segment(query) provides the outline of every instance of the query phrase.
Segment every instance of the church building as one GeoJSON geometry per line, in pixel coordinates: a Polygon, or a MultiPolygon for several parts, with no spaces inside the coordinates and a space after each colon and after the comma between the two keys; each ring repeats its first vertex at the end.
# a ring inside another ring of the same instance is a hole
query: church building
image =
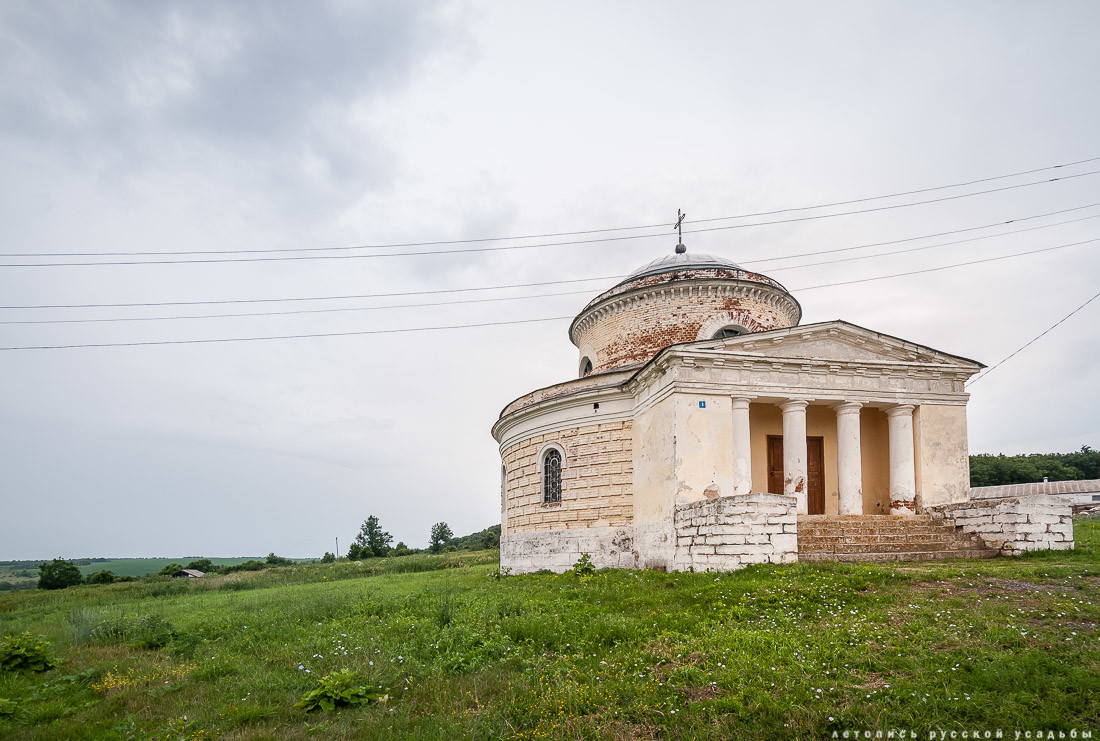
{"type": "Polygon", "coordinates": [[[590,301],[571,322],[569,337],[579,350],[576,378],[528,393],[507,405],[491,430],[501,449],[501,565],[516,572],[568,569],[586,552],[597,567],[726,570],[757,562],[975,557],[1073,545],[1069,504],[1050,496],[974,501],[970,495],[965,382],[984,367],[975,361],[839,320],[801,325],[801,304],[779,282],[713,255],[689,254],[681,243],[674,254],[651,261],[590,301]]]}

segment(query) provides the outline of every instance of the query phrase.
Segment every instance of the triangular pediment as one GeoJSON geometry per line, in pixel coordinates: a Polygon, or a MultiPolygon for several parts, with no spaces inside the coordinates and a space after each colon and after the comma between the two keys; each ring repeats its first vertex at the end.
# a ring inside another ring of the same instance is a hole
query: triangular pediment
{"type": "Polygon", "coordinates": [[[692,348],[755,355],[766,358],[803,359],[811,361],[854,362],[886,362],[930,364],[976,371],[985,366],[977,362],[842,321],[838,320],[783,329],[754,333],[729,338],[692,343],[692,348]]]}

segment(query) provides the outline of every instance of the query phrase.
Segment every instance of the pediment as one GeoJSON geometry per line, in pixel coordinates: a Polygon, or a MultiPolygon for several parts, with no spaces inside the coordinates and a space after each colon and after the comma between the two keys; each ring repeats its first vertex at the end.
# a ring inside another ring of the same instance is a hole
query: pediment
{"type": "Polygon", "coordinates": [[[838,320],[778,330],[748,334],[724,339],[692,343],[695,348],[755,355],[765,358],[802,359],[814,361],[853,362],[880,362],[930,364],[976,371],[985,366],[974,361],[838,320]]]}

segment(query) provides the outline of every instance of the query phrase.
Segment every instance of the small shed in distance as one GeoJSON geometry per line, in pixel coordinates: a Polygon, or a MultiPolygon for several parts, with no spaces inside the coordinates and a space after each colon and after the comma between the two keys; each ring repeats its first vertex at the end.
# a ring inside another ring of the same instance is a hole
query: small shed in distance
{"type": "Polygon", "coordinates": [[[193,569],[181,569],[172,574],[172,578],[200,578],[204,576],[204,572],[193,569]]]}

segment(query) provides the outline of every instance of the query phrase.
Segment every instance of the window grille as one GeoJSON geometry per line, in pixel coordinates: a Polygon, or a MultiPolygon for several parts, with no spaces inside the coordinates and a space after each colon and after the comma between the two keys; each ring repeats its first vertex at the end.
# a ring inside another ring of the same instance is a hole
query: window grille
{"type": "Polygon", "coordinates": [[[543,463],[543,503],[561,503],[562,485],[561,475],[562,461],[561,454],[558,450],[551,448],[545,455],[543,463]]]}

